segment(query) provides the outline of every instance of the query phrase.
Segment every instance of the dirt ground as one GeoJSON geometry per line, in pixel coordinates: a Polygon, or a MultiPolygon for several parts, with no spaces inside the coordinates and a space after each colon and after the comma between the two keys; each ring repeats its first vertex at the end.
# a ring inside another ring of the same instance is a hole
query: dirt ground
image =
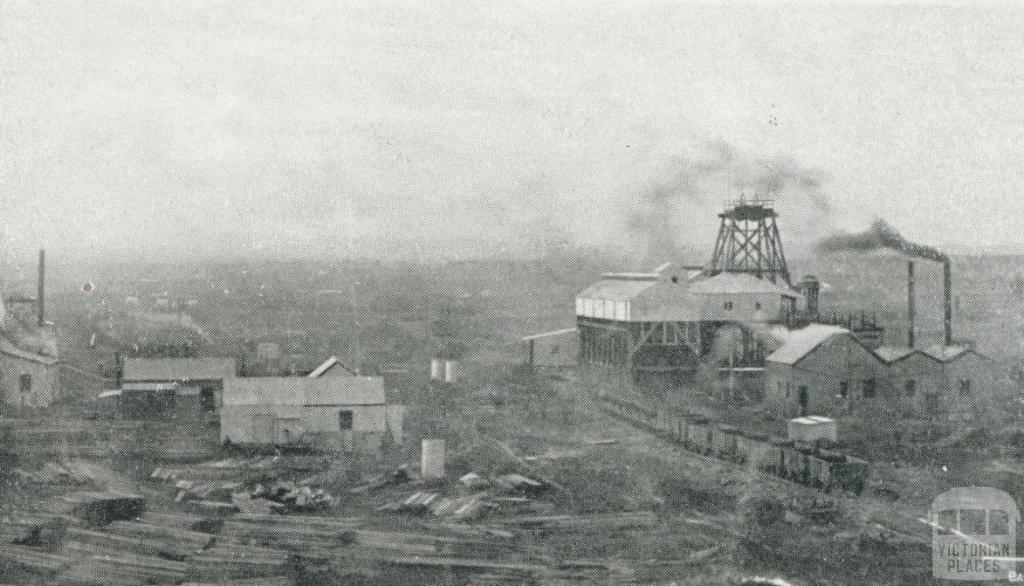
{"type": "MultiPolygon", "coordinates": [[[[920,492],[907,491],[897,502],[877,495],[829,494],[765,475],[749,467],[695,454],[601,412],[574,380],[566,376],[535,380],[492,372],[453,386],[424,384],[409,397],[405,447],[386,457],[336,460],[330,468],[337,473],[331,488],[339,497],[329,513],[338,516],[367,516],[377,528],[411,533],[436,521],[378,512],[378,508],[422,488],[399,484],[352,495],[348,490],[403,463],[416,466],[420,438],[442,438],[448,441],[448,478],[429,489],[454,495],[463,490],[457,478],[466,472],[499,473],[515,469],[555,487],[529,500],[532,514],[551,516],[650,514],[653,522],[636,525],[591,525],[523,531],[518,534],[513,555],[562,560],[595,560],[622,565],[621,575],[636,583],[737,584],[753,576],[782,577],[794,584],[858,584],[929,583],[929,533],[917,517],[925,515],[927,496],[937,482],[910,468],[889,468],[884,473],[901,485],[921,482],[920,492]],[[834,506],[837,513],[827,521],[815,520],[803,511],[824,502],[834,506]]],[[[170,448],[185,442],[185,435],[212,432],[171,425],[131,425],[106,421],[48,421],[31,422],[38,429],[80,426],[79,441],[17,441],[11,446],[25,466],[51,458],[70,458],[82,464],[99,488],[141,494],[155,510],[177,511],[173,490],[147,479],[154,467],[182,461],[182,451],[170,448]]],[[[61,487],[5,484],[5,508],[31,509],[61,491],[61,487]]],[[[208,459],[225,456],[208,438],[192,436],[192,444],[204,446],[208,459]]],[[[475,523],[494,522],[486,517],[475,523]]]]}

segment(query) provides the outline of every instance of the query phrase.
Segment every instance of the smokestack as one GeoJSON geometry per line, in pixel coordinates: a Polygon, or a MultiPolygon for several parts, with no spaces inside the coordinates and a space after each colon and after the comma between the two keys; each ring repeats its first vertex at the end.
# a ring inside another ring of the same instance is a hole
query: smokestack
{"type": "Polygon", "coordinates": [[[943,261],[944,293],[944,337],[945,345],[949,346],[952,342],[952,321],[951,264],[950,260],[947,256],[943,261]]]}
{"type": "Polygon", "coordinates": [[[45,249],[40,249],[39,253],[38,270],[38,285],[37,298],[38,320],[38,326],[45,326],[45,249]]]}
{"type": "Polygon", "coordinates": [[[909,348],[914,348],[915,344],[915,288],[914,261],[910,260],[907,264],[907,276],[908,280],[907,284],[908,304],[908,330],[907,339],[909,348]]]}

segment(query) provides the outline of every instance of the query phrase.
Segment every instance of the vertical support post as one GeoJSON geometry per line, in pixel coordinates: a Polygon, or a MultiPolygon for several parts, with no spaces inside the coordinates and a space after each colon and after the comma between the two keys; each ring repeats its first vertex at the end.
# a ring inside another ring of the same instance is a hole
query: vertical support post
{"type": "Polygon", "coordinates": [[[39,254],[38,268],[37,299],[38,325],[45,326],[45,249],[40,249],[39,254]]]}
{"type": "Polygon", "coordinates": [[[944,294],[944,341],[947,346],[951,345],[952,341],[952,300],[951,265],[950,260],[947,256],[943,262],[944,294]]]}
{"type": "Polygon", "coordinates": [[[908,281],[907,285],[908,301],[908,331],[907,333],[908,347],[912,349],[915,347],[915,284],[914,261],[910,260],[907,265],[907,269],[908,281]]]}
{"type": "Polygon", "coordinates": [[[123,358],[120,352],[114,352],[114,380],[115,388],[120,388],[122,384],[123,368],[123,358]]]}

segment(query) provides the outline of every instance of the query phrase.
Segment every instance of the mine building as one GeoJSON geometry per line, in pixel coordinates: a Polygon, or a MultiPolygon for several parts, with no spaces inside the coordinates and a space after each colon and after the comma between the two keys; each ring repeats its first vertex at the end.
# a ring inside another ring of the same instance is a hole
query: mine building
{"type": "Polygon", "coordinates": [[[6,338],[1,338],[0,343],[0,391],[3,397],[3,402],[20,414],[47,407],[58,397],[57,382],[57,372],[58,362],[57,358],[42,351],[20,348],[6,338]]]}
{"type": "Polygon", "coordinates": [[[180,384],[176,382],[131,382],[123,384],[119,389],[105,391],[99,395],[104,404],[122,418],[135,420],[156,419],[174,419],[177,415],[176,409],[179,400],[187,415],[187,399],[179,396],[180,384]]]}
{"type": "Polygon", "coordinates": [[[994,383],[991,359],[979,353],[970,345],[934,345],[925,349],[926,353],[935,358],[940,363],[937,393],[938,410],[953,419],[976,419],[992,407],[992,392],[994,383]]]}
{"type": "Polygon", "coordinates": [[[914,349],[915,290],[914,260],[908,261],[908,348],[886,345],[886,331],[873,314],[825,315],[820,306],[820,281],[810,274],[794,284],[785,258],[775,210],[769,200],[742,200],[729,204],[719,216],[720,226],[710,261],[699,266],[665,264],[651,272],[607,273],[575,297],[581,380],[599,395],[650,404],[665,403],[686,408],[710,395],[729,401],[766,402],[770,410],[785,417],[865,412],[873,408],[893,408],[910,417],[964,419],[978,416],[988,403],[992,385],[987,379],[987,359],[968,345],[954,344],[952,336],[951,262],[941,251],[907,241],[885,224],[876,236],[881,246],[891,248],[911,258],[937,262],[943,267],[944,343],[929,349],[914,349]]]}
{"type": "Polygon", "coordinates": [[[7,296],[0,305],[0,397],[7,408],[18,414],[26,414],[47,407],[60,396],[58,377],[59,364],[56,340],[52,325],[46,321],[45,308],[45,251],[39,250],[37,293],[36,297],[16,296],[7,296]],[[23,307],[34,311],[19,311],[23,307]]]}
{"type": "Polygon", "coordinates": [[[275,445],[304,445],[326,451],[374,452],[379,450],[388,442],[402,442],[404,407],[387,402],[382,377],[346,376],[312,378],[308,377],[250,377],[225,380],[223,406],[220,413],[220,432],[222,441],[238,444],[275,445]]]}
{"type": "Polygon", "coordinates": [[[968,346],[935,345],[927,349],[887,346],[872,348],[851,331],[839,326],[812,324],[802,329],[788,332],[784,343],[766,358],[765,383],[767,406],[776,414],[787,418],[812,414],[838,414],[861,411],[866,407],[893,409],[904,417],[920,419],[973,420],[983,416],[991,407],[993,385],[990,360],[968,346]]]}
{"type": "Polygon", "coordinates": [[[811,414],[830,414],[849,410],[864,404],[876,403],[884,399],[883,387],[887,387],[887,367],[885,362],[867,345],[849,330],[840,326],[820,324],[809,324],[803,328],[785,333],[783,344],[766,358],[764,383],[766,403],[772,411],[784,417],[799,417],[811,414]]]}
{"type": "MultiPolygon", "coordinates": [[[[235,358],[158,358],[154,359],[136,358],[125,360],[119,367],[121,388],[137,394],[141,389],[156,388],[152,385],[173,385],[174,393],[173,402],[176,408],[187,412],[216,413],[222,403],[222,394],[226,381],[236,377],[237,367],[235,358]]],[[[159,399],[160,404],[167,402],[159,399]]]]}
{"type": "Polygon", "coordinates": [[[575,301],[581,370],[613,393],[641,392],[670,400],[677,389],[720,378],[721,373],[761,376],[766,355],[773,349],[774,341],[762,332],[774,325],[791,326],[817,306],[817,281],[807,279],[798,286],[792,285],[771,201],[740,201],[733,203],[720,215],[721,223],[712,258],[706,266],[674,266],[668,263],[649,273],[605,273],[598,282],[578,294],[575,301]]]}
{"type": "Polygon", "coordinates": [[[945,412],[942,399],[942,361],[918,348],[887,346],[882,346],[875,351],[887,363],[892,394],[899,397],[898,405],[904,417],[928,418],[940,416],[945,412]]]}
{"type": "Polygon", "coordinates": [[[990,359],[975,350],[973,343],[954,343],[952,336],[951,265],[949,258],[941,253],[932,252],[923,257],[941,263],[943,268],[944,340],[942,344],[934,344],[924,349],[915,347],[916,336],[915,327],[916,308],[915,277],[915,261],[907,261],[907,310],[908,326],[906,346],[883,346],[875,348],[876,354],[886,363],[888,370],[888,385],[896,406],[905,417],[925,419],[972,420],[983,417],[992,406],[993,379],[990,359]]]}
{"type": "Polygon", "coordinates": [[[575,368],[577,364],[579,355],[579,335],[576,328],[567,328],[559,330],[526,336],[521,339],[524,344],[525,354],[524,363],[533,369],[558,370],[575,368]]]}

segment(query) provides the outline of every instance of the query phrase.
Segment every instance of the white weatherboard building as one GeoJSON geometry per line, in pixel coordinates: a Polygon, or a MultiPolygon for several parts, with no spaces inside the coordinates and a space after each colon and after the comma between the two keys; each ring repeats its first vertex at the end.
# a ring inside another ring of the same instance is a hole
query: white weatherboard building
{"type": "Polygon", "coordinates": [[[0,395],[5,403],[19,412],[48,407],[58,396],[56,380],[58,362],[55,352],[51,355],[36,351],[19,348],[5,338],[0,338],[0,395]]]}
{"type": "Polygon", "coordinates": [[[383,381],[380,377],[341,376],[316,378],[302,377],[248,377],[225,380],[221,419],[221,440],[246,444],[304,444],[330,451],[374,451],[380,449],[389,433],[394,443],[401,443],[404,407],[400,405],[390,405],[386,402],[383,381]]]}

